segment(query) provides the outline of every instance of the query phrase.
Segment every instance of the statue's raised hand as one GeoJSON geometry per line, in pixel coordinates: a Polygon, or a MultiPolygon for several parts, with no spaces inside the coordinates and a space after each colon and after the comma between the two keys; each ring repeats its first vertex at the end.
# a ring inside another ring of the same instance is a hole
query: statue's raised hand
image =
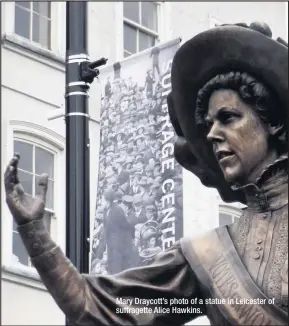
{"type": "Polygon", "coordinates": [[[40,176],[38,186],[39,184],[37,196],[33,197],[25,192],[22,186],[19,181],[18,174],[18,166],[20,158],[19,154],[15,154],[8,166],[5,172],[4,178],[6,195],[6,202],[14,218],[15,222],[19,225],[27,223],[42,218],[44,214],[45,202],[47,190],[48,179],[48,175],[44,174],[40,176]]]}

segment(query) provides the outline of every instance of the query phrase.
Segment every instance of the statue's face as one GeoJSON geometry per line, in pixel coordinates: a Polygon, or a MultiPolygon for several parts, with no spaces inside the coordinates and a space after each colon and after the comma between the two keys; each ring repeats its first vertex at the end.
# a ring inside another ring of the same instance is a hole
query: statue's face
{"type": "Polygon", "coordinates": [[[255,183],[257,178],[259,177],[263,169],[275,160],[276,156],[269,147],[268,141],[269,135],[267,128],[252,107],[246,105],[235,91],[222,89],[214,92],[210,98],[206,120],[208,127],[207,139],[213,144],[213,150],[219,165],[227,182],[245,184],[250,182],[255,183]]]}

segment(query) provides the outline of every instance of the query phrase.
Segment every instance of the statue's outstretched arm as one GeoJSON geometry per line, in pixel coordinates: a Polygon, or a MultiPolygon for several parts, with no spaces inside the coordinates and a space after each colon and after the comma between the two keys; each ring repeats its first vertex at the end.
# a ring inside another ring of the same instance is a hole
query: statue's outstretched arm
{"type": "MultiPolygon", "coordinates": [[[[50,293],[72,324],[81,325],[140,325],[149,324],[154,325],[171,324],[181,324],[201,315],[200,313],[192,314],[171,314],[166,310],[155,310],[156,307],[173,309],[170,304],[170,300],[178,299],[179,300],[195,298],[201,296],[198,283],[183,255],[179,243],[167,250],[157,255],[153,264],[145,267],[131,269],[112,276],[91,275],[81,275],[66,257],[61,250],[51,239],[45,228],[43,221],[39,220],[20,226],[19,231],[33,263],[50,293]],[[159,299],[157,303],[148,306],[139,304],[135,298],[150,299],[159,299]],[[144,313],[136,314],[132,308],[151,307],[154,313],[144,313]],[[133,301],[127,301],[126,310],[119,310],[125,307],[120,304],[122,299],[133,299],[133,301]]],[[[186,307],[189,305],[183,304],[175,307],[186,307]]]]}
{"type": "Polygon", "coordinates": [[[188,321],[198,316],[199,312],[185,314],[176,312],[171,314],[167,309],[171,308],[170,300],[179,300],[200,297],[199,285],[195,275],[184,258],[179,243],[166,251],[159,254],[152,265],[145,267],[128,270],[113,276],[81,275],[51,238],[45,227],[43,219],[47,186],[48,175],[41,175],[39,182],[39,187],[37,195],[33,197],[26,193],[19,182],[17,170],[20,156],[16,154],[8,165],[5,174],[5,181],[6,201],[14,219],[18,226],[18,230],[32,262],[48,290],[71,324],[78,325],[142,325],[146,324],[157,325],[180,324],[188,321]],[[148,301],[141,305],[135,298],[160,300],[153,303],[148,301]],[[122,299],[129,299],[134,301],[126,301],[126,305],[121,304],[122,299]],[[144,308],[139,314],[134,309],[144,308]]]}

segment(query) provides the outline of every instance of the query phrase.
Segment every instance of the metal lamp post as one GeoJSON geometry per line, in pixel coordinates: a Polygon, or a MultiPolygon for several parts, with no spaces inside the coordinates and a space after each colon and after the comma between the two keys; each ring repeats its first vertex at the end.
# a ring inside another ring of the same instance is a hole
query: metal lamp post
{"type": "Polygon", "coordinates": [[[89,273],[89,247],[90,204],[89,181],[90,177],[89,162],[89,124],[88,101],[90,84],[99,73],[96,67],[106,63],[107,59],[103,59],[90,63],[89,61],[87,45],[87,9],[88,3],[85,1],[68,1],[66,4],[66,81],[65,104],[66,138],[66,253],[68,257],[78,270],[82,273],[89,273]]]}

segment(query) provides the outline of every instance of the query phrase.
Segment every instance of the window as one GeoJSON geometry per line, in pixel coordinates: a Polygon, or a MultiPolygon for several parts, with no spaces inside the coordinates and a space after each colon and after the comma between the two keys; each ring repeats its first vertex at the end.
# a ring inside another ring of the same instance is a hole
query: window
{"type": "Polygon", "coordinates": [[[51,49],[51,43],[50,45],[51,37],[51,3],[47,1],[36,2],[32,1],[15,1],[15,22],[14,29],[14,33],[29,40],[39,44],[47,49],[51,49]]]}
{"type": "Polygon", "coordinates": [[[219,226],[222,226],[231,224],[235,222],[239,219],[242,214],[242,210],[241,209],[229,206],[220,206],[219,211],[219,226]]]}
{"type": "Polygon", "coordinates": [[[124,57],[127,57],[133,54],[154,46],[159,37],[158,17],[159,3],[153,2],[144,1],[142,2],[123,2],[123,10],[124,22],[123,31],[124,57]]]}
{"type": "MultiPolygon", "coordinates": [[[[18,171],[20,181],[27,193],[33,196],[37,193],[37,189],[39,177],[42,173],[48,173],[49,178],[48,181],[48,188],[46,200],[46,207],[44,219],[47,228],[50,232],[51,220],[54,214],[54,154],[48,150],[29,142],[21,140],[14,140],[14,152],[19,153],[21,158],[18,171]]],[[[18,233],[16,224],[14,222],[13,227],[12,249],[14,262],[16,262],[27,266],[31,266],[31,263],[25,248],[18,233]]]]}

